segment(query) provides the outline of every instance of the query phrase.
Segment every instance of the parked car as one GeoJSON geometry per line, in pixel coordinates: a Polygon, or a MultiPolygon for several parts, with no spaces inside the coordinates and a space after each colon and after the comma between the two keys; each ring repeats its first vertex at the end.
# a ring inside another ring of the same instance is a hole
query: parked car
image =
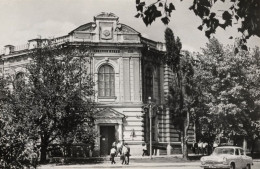
{"type": "Polygon", "coordinates": [[[213,153],[209,156],[205,156],[201,158],[201,167],[205,169],[214,168],[220,168],[239,169],[245,168],[247,169],[251,169],[251,165],[253,165],[253,162],[251,157],[247,156],[246,155],[244,151],[241,147],[231,146],[227,146],[223,147],[218,147],[214,149],[213,153]]]}

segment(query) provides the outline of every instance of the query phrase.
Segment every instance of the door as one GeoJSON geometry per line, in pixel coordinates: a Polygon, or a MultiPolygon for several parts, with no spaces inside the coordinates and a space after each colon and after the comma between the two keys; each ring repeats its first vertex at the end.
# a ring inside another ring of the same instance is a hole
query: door
{"type": "Polygon", "coordinates": [[[110,150],[112,146],[113,142],[115,142],[115,126],[100,126],[100,154],[101,156],[105,156],[110,154],[110,150]]]}

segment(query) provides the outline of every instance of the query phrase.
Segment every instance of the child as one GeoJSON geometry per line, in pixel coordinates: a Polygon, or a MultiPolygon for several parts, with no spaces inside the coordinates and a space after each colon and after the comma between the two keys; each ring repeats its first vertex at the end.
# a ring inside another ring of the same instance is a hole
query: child
{"type": "Polygon", "coordinates": [[[110,154],[111,164],[115,164],[116,163],[114,159],[116,154],[116,150],[115,147],[112,147],[110,151],[110,154]]]}

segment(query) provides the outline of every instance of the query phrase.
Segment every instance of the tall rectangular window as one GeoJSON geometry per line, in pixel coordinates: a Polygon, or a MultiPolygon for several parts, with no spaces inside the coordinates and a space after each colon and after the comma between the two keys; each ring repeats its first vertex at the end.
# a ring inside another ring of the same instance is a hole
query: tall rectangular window
{"type": "Polygon", "coordinates": [[[115,96],[115,75],[113,67],[109,65],[104,65],[100,67],[98,74],[98,94],[100,97],[104,97],[115,96]]]}
{"type": "Polygon", "coordinates": [[[154,98],[153,97],[153,72],[151,68],[147,68],[145,72],[145,100],[149,98],[148,97],[154,98]]]}

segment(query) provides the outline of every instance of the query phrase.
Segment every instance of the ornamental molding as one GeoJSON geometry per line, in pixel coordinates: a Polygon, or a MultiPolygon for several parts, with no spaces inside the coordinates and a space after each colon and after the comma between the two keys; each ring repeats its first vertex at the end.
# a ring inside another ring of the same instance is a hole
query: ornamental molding
{"type": "Polygon", "coordinates": [[[140,33],[138,32],[132,28],[124,24],[118,24],[119,26],[114,30],[118,33],[125,34],[134,34],[138,35],[140,33]]]}
{"type": "Polygon", "coordinates": [[[109,108],[106,108],[96,113],[94,116],[95,119],[120,119],[122,122],[122,120],[125,116],[125,115],[113,109],[109,108]]]}
{"type": "Polygon", "coordinates": [[[113,60],[109,59],[109,57],[107,57],[97,62],[97,64],[95,66],[95,72],[99,72],[98,71],[101,66],[106,64],[112,66],[116,74],[119,73],[119,68],[117,63],[113,60]]]}

